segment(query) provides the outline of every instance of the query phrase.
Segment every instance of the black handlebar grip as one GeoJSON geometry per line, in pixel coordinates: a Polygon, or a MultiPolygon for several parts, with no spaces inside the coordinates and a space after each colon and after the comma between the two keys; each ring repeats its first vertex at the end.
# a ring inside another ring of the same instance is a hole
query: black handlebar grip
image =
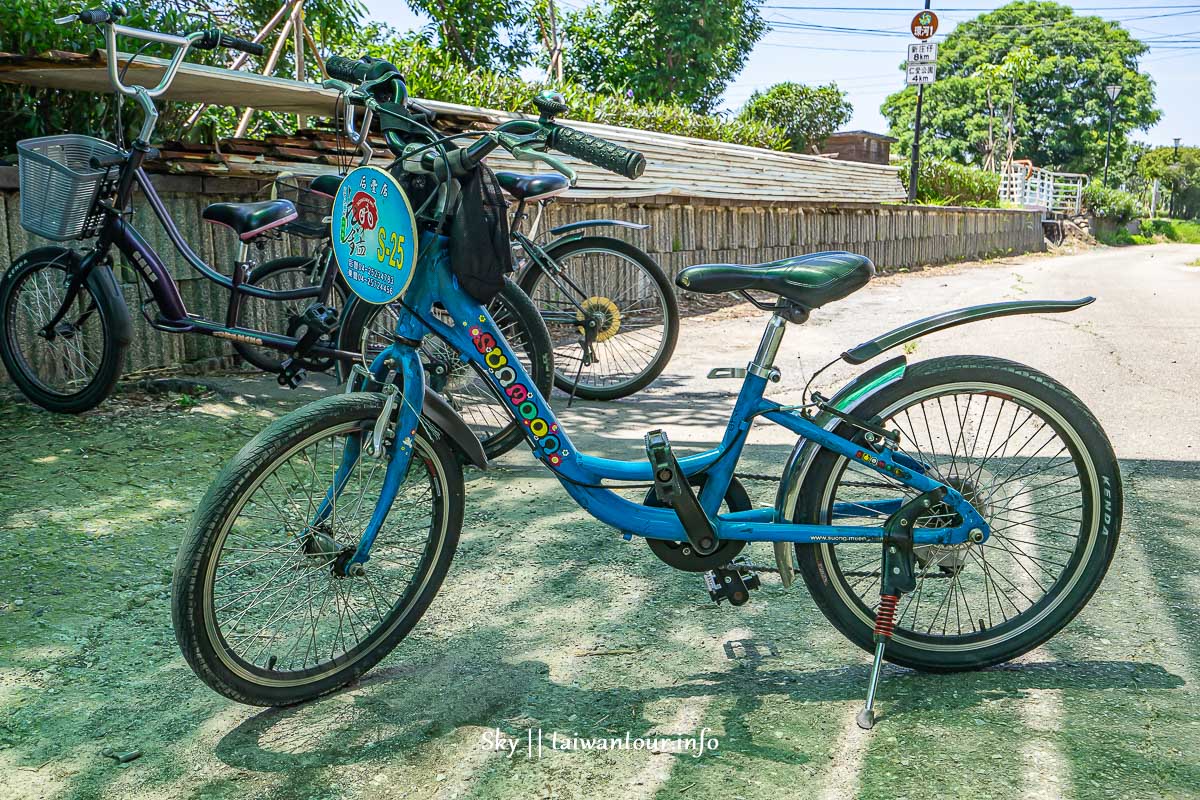
{"type": "Polygon", "coordinates": [[[227,34],[222,32],[220,35],[219,46],[236,50],[246,53],[253,56],[261,56],[265,54],[265,49],[264,45],[227,34]]]}
{"type": "Polygon", "coordinates": [[[555,149],[565,154],[570,155],[630,179],[635,179],[642,175],[645,168],[645,157],[640,153],[617,144],[565,126],[555,125],[547,143],[555,149]]]}
{"type": "Polygon", "coordinates": [[[85,24],[105,24],[115,21],[112,14],[107,8],[97,8],[78,12],[78,17],[79,21],[85,24]]]}
{"type": "Polygon", "coordinates": [[[361,83],[364,79],[367,67],[363,62],[332,54],[326,61],[325,65],[327,74],[331,78],[353,84],[361,83]]]}
{"type": "Polygon", "coordinates": [[[219,29],[214,27],[204,31],[202,35],[194,42],[192,46],[199,49],[211,50],[220,47],[238,50],[256,56],[262,56],[265,52],[265,47],[261,44],[235,37],[223,32],[219,29]]]}

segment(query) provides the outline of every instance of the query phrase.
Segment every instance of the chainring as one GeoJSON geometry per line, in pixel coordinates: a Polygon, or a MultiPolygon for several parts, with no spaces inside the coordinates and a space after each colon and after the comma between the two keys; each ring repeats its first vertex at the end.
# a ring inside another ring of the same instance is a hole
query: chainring
{"type": "MultiPolygon", "coordinates": [[[[697,555],[689,542],[675,542],[647,537],[646,542],[653,553],[663,562],[675,569],[687,572],[701,573],[727,565],[741,552],[747,542],[739,540],[722,540],[715,551],[707,555],[697,555]]],[[[724,499],[729,511],[743,511],[752,509],[752,504],[744,487],[736,478],[732,478],[724,499]]],[[[653,488],[648,491],[643,505],[654,507],[664,507],[653,488]]],[[[698,491],[702,488],[707,478],[706,474],[689,478],[690,484],[698,491]]]]}

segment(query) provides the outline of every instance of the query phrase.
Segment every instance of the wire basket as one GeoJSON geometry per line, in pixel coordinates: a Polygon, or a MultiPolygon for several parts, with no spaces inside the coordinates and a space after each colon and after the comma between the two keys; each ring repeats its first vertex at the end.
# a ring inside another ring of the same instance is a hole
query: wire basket
{"type": "Polygon", "coordinates": [[[120,154],[123,150],[108,142],[88,136],[69,134],[22,140],[18,143],[21,226],[32,234],[56,241],[88,238],[96,235],[103,216],[96,204],[97,199],[111,191],[110,168],[93,168],[90,162],[93,157],[120,154]]]}
{"type": "Polygon", "coordinates": [[[271,196],[292,201],[297,211],[297,218],[282,227],[287,232],[307,238],[322,238],[328,235],[332,208],[332,198],[310,189],[308,180],[304,178],[303,183],[294,176],[290,175],[276,178],[271,196]]]}

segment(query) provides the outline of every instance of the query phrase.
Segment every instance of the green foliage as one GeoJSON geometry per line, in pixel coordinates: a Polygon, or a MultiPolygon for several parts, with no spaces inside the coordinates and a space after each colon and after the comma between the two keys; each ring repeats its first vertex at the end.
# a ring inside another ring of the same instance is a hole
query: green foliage
{"type": "Polygon", "coordinates": [[[1094,216],[1112,224],[1121,225],[1129,222],[1142,212],[1142,206],[1138,197],[1131,193],[1117,189],[1104,187],[1101,183],[1093,181],[1083,189],[1083,206],[1094,216]]]}
{"type": "MultiPolygon", "coordinates": [[[[374,55],[388,58],[407,76],[411,94],[417,97],[476,106],[535,113],[531,102],[536,93],[549,87],[540,83],[529,82],[483,69],[471,69],[447,53],[431,47],[419,38],[410,36],[378,42],[367,49],[374,55]]],[[[726,120],[667,103],[639,103],[622,96],[599,94],[571,82],[555,87],[563,92],[571,109],[567,116],[572,119],[781,150],[787,150],[788,136],[781,128],[766,123],[741,120],[726,120]]]]}
{"type": "Polygon", "coordinates": [[[1176,217],[1193,218],[1200,216],[1200,147],[1159,147],[1147,152],[1140,161],[1138,167],[1141,174],[1148,182],[1157,179],[1174,195],[1174,213],[1176,217]]]}
{"type": "Polygon", "coordinates": [[[791,149],[797,152],[806,152],[851,118],[853,107],[845,98],[845,93],[838,89],[835,82],[825,86],[807,86],[791,82],[784,82],[772,86],[764,91],[754,91],[738,116],[739,120],[772,124],[784,128],[791,141],[791,149]]]}
{"type": "MultiPolygon", "coordinates": [[[[1000,176],[996,173],[942,159],[922,159],[918,174],[917,201],[929,205],[998,208],[1000,176]]],[[[910,178],[909,161],[904,161],[900,170],[901,181],[907,191],[910,178]]]]}
{"type": "Polygon", "coordinates": [[[438,34],[440,48],[469,68],[488,68],[510,74],[529,62],[532,56],[532,27],[534,19],[530,5],[526,0],[406,0],[407,4],[415,11],[432,18],[438,34]]]}
{"type": "MultiPolygon", "coordinates": [[[[1162,116],[1154,106],[1153,81],[1138,71],[1137,61],[1148,49],[1118,24],[1098,17],[1076,15],[1071,8],[1051,2],[1014,2],[958,26],[939,47],[937,82],[925,88],[922,147],[932,155],[965,163],[1004,163],[1011,145],[1012,156],[1040,166],[1096,174],[1103,166],[1108,105],[1104,85],[1115,83],[1123,87],[1115,106],[1113,126],[1113,160],[1122,160],[1128,132],[1150,127],[1162,116]],[[1014,132],[1010,140],[1007,129],[1010,118],[1014,132]]],[[[902,153],[911,147],[917,90],[909,87],[888,97],[881,108],[902,153]]]]}
{"type": "Polygon", "coordinates": [[[1189,220],[1165,218],[1143,219],[1140,225],[1140,236],[1153,240],[1164,239],[1171,242],[1195,244],[1200,244],[1200,223],[1189,220]]]}
{"type": "MultiPolygon", "coordinates": [[[[70,92],[50,89],[6,88],[0,95],[0,117],[8,121],[0,130],[0,155],[12,152],[20,139],[64,132],[82,133],[112,140],[117,139],[114,95],[70,92]]],[[[198,4],[189,0],[144,0],[127,6],[131,14],[122,21],[129,26],[182,34],[213,25],[249,39],[279,7],[279,0],[211,0],[198,4]]],[[[65,13],[62,0],[23,0],[11,3],[0,3],[0,51],[29,54],[58,50],[86,53],[104,45],[94,28],[78,25],[55,26],[53,19],[65,13]]],[[[306,16],[317,40],[331,50],[360,35],[359,19],[363,8],[357,0],[309,0],[305,5],[306,16]]],[[[161,103],[157,136],[161,139],[177,137],[193,107],[189,104],[161,103]]],[[[196,127],[200,131],[231,132],[239,112],[226,108],[209,108],[196,127]]],[[[229,50],[200,51],[192,50],[187,55],[188,62],[225,65],[231,57],[229,50]]],[[[140,124],[140,114],[127,102],[123,119],[125,137],[131,137],[140,124]]],[[[281,128],[277,116],[258,114],[253,131],[260,133],[281,128]]],[[[276,74],[295,74],[290,48],[277,65],[276,74]]],[[[145,49],[145,55],[169,57],[173,49],[152,44],[145,49]]],[[[119,45],[130,51],[136,45],[132,40],[120,40],[119,45]]]]}
{"type": "Polygon", "coordinates": [[[567,44],[564,63],[565,76],[586,89],[604,93],[631,92],[634,99],[643,102],[680,104],[704,113],[712,110],[730,80],[739,72],[755,43],[766,33],[768,27],[759,14],[758,0],[698,0],[686,3],[675,0],[612,0],[594,3],[565,16],[563,30],[567,44]]]}

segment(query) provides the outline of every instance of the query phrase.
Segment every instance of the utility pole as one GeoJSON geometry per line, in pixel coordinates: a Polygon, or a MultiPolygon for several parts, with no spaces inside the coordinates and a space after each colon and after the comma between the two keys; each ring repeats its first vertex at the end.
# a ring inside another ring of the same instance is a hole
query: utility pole
{"type": "MultiPolygon", "coordinates": [[[[920,151],[920,139],[922,128],[922,114],[924,87],[924,82],[918,85],[918,95],[915,112],[914,135],[910,160],[910,170],[907,201],[911,204],[916,202],[920,151]]],[[[930,8],[931,0],[925,0],[924,7],[927,12],[930,8]]],[[[932,30],[936,31],[936,21],[932,30]]],[[[928,38],[932,35],[932,31],[928,36],[922,38],[928,38]]]]}
{"type": "Polygon", "coordinates": [[[1103,187],[1108,188],[1108,177],[1111,142],[1111,135],[1114,111],[1117,98],[1121,92],[1122,88],[1119,84],[1110,84],[1105,87],[1106,94],[1109,99],[1109,109],[1106,138],[1106,145],[1104,165],[1103,187]]]}

